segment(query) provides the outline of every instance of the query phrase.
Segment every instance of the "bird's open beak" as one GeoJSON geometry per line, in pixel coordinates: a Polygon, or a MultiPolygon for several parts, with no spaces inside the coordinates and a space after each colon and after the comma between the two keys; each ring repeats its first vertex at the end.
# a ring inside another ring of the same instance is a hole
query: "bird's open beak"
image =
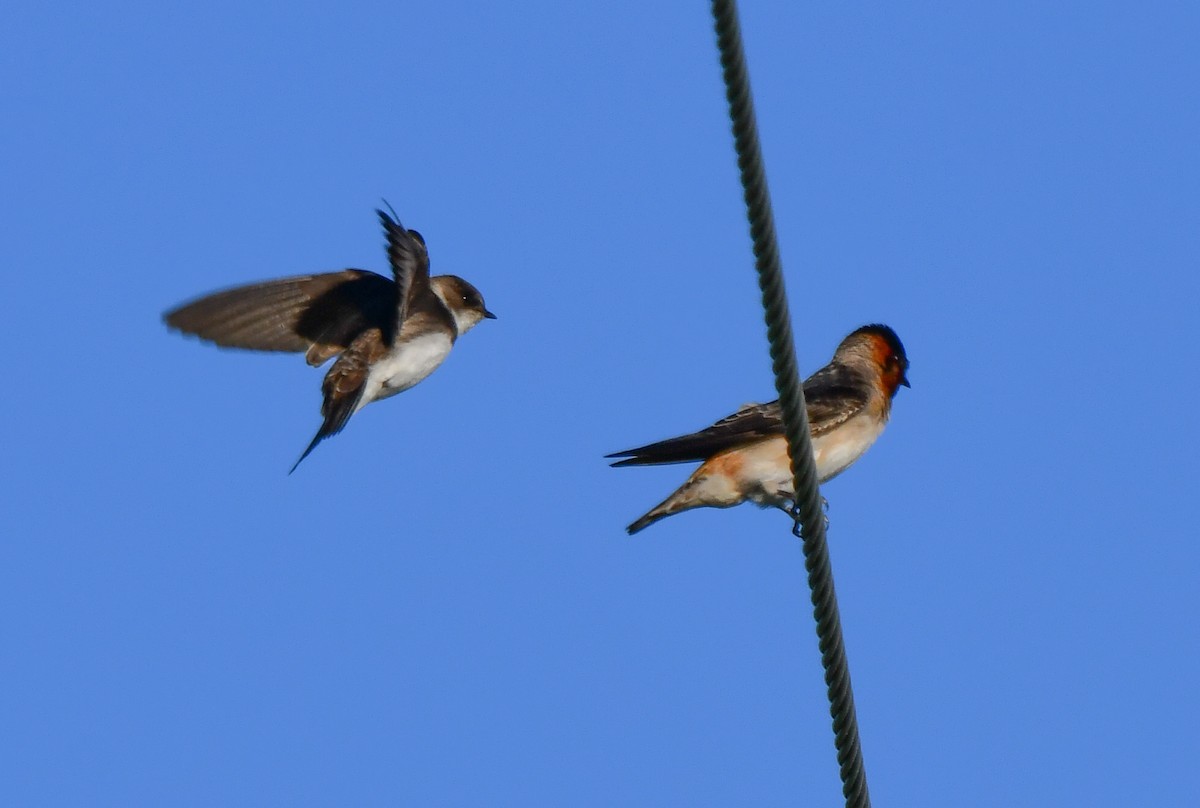
{"type": "Polygon", "coordinates": [[[490,311],[485,309],[483,313],[484,318],[489,319],[497,319],[496,315],[490,311]]]}
{"type": "Polygon", "coordinates": [[[899,383],[907,388],[912,388],[906,376],[902,376],[899,383]]]}

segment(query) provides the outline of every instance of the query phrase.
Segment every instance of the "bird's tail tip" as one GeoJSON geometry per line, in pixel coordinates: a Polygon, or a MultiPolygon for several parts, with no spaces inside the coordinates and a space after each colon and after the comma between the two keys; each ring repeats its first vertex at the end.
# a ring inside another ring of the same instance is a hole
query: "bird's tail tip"
{"type": "Polygon", "coordinates": [[[641,531],[660,520],[678,511],[670,506],[671,500],[669,499],[652,509],[626,527],[628,535],[633,535],[641,531]]]}
{"type": "Polygon", "coordinates": [[[298,467],[324,438],[326,435],[319,431],[312,440],[301,455],[289,470],[288,475],[292,475],[298,467]]]}
{"type": "Polygon", "coordinates": [[[652,517],[648,514],[640,518],[626,527],[626,531],[628,535],[632,536],[644,529],[658,519],[652,517]]]}

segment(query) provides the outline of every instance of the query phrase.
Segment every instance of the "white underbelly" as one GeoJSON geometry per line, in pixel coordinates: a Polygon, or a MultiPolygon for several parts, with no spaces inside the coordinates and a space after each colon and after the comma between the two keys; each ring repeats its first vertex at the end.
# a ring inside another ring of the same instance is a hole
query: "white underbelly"
{"type": "Polygon", "coordinates": [[[750,500],[762,506],[779,504],[792,498],[793,485],[786,439],[780,436],[752,444],[740,452],[742,463],[739,469],[737,487],[750,500]]]}
{"type": "Polygon", "coordinates": [[[819,482],[823,483],[841,473],[862,456],[881,434],[886,424],[885,420],[866,413],[862,413],[828,433],[813,440],[813,450],[819,482]]]}
{"type": "Polygon", "coordinates": [[[448,334],[435,333],[420,336],[401,343],[400,350],[380,360],[371,368],[359,408],[372,401],[391,396],[413,387],[431,374],[447,357],[453,344],[448,334]]]}
{"type": "MultiPolygon", "coordinates": [[[[758,442],[740,450],[735,485],[741,495],[760,505],[777,505],[795,498],[786,440],[780,436],[758,442]]],[[[824,483],[843,471],[864,454],[882,432],[885,425],[884,420],[862,413],[831,432],[811,440],[819,483],[824,483]]]]}

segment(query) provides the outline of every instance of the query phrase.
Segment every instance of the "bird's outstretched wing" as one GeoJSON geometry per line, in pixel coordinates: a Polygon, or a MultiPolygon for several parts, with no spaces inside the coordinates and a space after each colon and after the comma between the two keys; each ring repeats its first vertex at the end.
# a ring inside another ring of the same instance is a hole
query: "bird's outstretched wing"
{"type": "Polygon", "coordinates": [[[227,289],[197,299],[166,313],[164,319],[168,326],[224,347],[266,351],[306,352],[309,363],[316,366],[345,349],[364,329],[390,320],[387,314],[395,299],[395,285],[385,277],[364,270],[348,269],[339,272],[292,277],[227,289]]]}
{"type": "Polygon", "coordinates": [[[391,337],[397,336],[414,307],[412,302],[433,294],[430,286],[429,259],[424,239],[419,232],[405,228],[387,212],[377,209],[376,212],[384,229],[387,242],[387,252],[395,283],[396,314],[392,322],[393,331],[391,337]]]}

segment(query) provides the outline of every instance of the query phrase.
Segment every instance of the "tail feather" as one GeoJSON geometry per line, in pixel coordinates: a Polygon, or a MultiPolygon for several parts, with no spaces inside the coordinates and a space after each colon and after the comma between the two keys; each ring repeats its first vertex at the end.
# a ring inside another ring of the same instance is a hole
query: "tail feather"
{"type": "Polygon", "coordinates": [[[665,510],[665,501],[626,527],[628,535],[634,535],[652,524],[672,514],[665,510]]]}
{"type": "Polygon", "coordinates": [[[629,535],[633,535],[660,520],[683,511],[710,504],[700,500],[697,496],[697,486],[703,480],[695,475],[668,497],[626,528],[629,535]]]}
{"type": "Polygon", "coordinates": [[[316,447],[323,440],[339,433],[344,427],[355,410],[359,396],[355,396],[352,400],[339,402],[340,406],[327,412],[321,426],[302,454],[289,471],[289,475],[293,473],[299,465],[316,447]]]}
{"type": "Polygon", "coordinates": [[[331,387],[326,383],[326,396],[322,409],[323,423],[300,457],[289,471],[289,475],[293,473],[302,461],[326,438],[337,434],[343,430],[351,416],[356,412],[363,393],[363,388],[361,384],[350,393],[338,396],[330,395],[331,387]]]}
{"type": "Polygon", "coordinates": [[[299,465],[315,448],[318,444],[332,433],[326,431],[323,425],[318,431],[307,447],[299,458],[290,469],[288,473],[290,475],[294,472],[299,465]]]}
{"type": "Polygon", "coordinates": [[[727,508],[746,501],[746,495],[739,484],[736,469],[730,467],[730,459],[718,457],[707,462],[698,468],[687,481],[662,502],[627,527],[627,531],[631,535],[668,516],[699,507],[727,508]]]}

